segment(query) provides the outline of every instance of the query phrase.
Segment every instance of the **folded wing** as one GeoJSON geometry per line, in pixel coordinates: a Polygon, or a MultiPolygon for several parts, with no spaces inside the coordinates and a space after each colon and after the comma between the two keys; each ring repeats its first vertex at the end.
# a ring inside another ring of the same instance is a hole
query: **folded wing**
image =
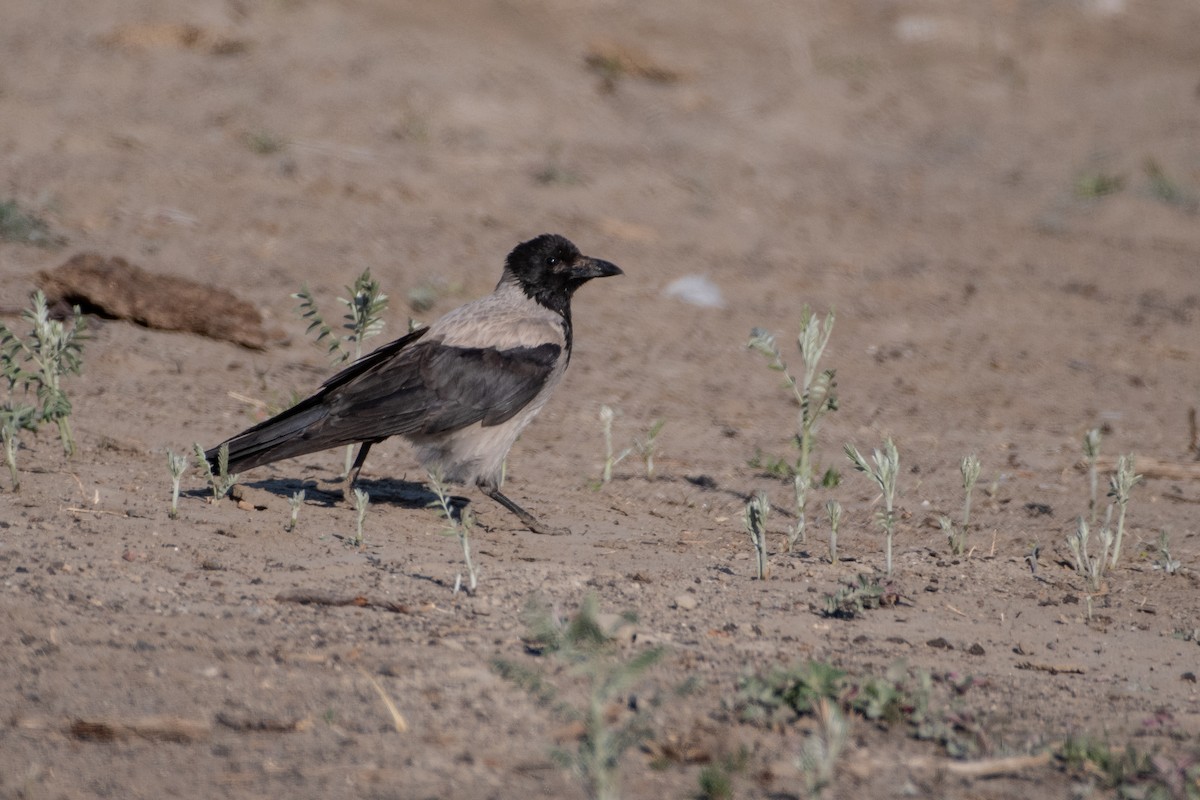
{"type": "MultiPolygon", "coordinates": [[[[554,343],[505,349],[449,346],[436,339],[421,339],[428,329],[420,329],[373,352],[326,381],[316,394],[230,440],[230,471],[236,472],[282,459],[362,441],[379,441],[392,435],[424,435],[446,433],[477,423],[487,426],[498,425],[512,418],[539,394],[556,368],[562,349],[554,343]]],[[[218,448],[206,454],[214,460],[218,448]]]]}

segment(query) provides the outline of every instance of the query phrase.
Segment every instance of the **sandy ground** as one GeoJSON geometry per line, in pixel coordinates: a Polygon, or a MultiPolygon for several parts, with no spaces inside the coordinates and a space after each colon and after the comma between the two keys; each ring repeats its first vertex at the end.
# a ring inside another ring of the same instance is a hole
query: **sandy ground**
{"type": "Polygon", "coordinates": [[[696,797],[704,764],[742,752],[733,797],[805,797],[795,760],[813,719],[755,726],[734,714],[740,676],[816,658],[860,680],[898,668],[933,676],[937,719],[955,719],[961,753],[856,715],[828,797],[1022,798],[1111,795],[1097,773],[1035,758],[988,778],[959,775],[946,764],[1043,753],[1073,735],[1174,758],[1197,752],[1200,648],[1183,633],[1200,628],[1200,480],[1150,471],[1151,460],[1194,465],[1188,410],[1200,402],[1200,7],[1189,1],[662,3],[509,0],[505,2],[6,0],[0,37],[0,197],[42,216],[67,243],[48,248],[0,240],[0,305],[13,328],[38,273],[87,250],[234,291],[287,337],[264,350],[93,318],[82,376],[68,379],[80,449],[69,461],[50,432],[25,440],[21,492],[0,492],[0,797],[583,798],[582,782],[549,755],[574,748],[579,731],[491,668],[498,657],[543,670],[572,703],[583,703],[578,679],[552,657],[527,651],[522,611],[532,595],[568,615],[592,592],[605,612],[639,615],[625,656],[662,645],[666,657],[614,705],[614,726],[638,711],[649,735],[620,761],[625,797],[696,797]],[[533,537],[485,498],[475,497],[478,593],[452,593],[462,557],[418,485],[425,477],[401,441],[376,446],[363,479],[373,498],[361,547],[352,546],[355,512],[321,493],[339,477],[340,452],[287,461],[246,474],[247,501],[209,503],[201,477],[188,475],[178,520],[169,519],[166,450],[216,444],[331,374],[325,355],[307,339],[290,294],[307,283],[332,318],[342,289],[368,266],[390,295],[389,334],[490,291],[512,245],[557,230],[627,273],[583,288],[575,302],[576,352],[565,384],[509,456],[507,491],[571,537],[533,537]],[[791,457],[797,406],[746,341],[754,325],[776,332],[787,360],[800,369],[793,341],[803,305],[838,314],[823,365],[836,369],[840,407],[820,428],[817,461],[842,473],[840,486],[813,491],[814,508],[842,502],[841,563],[827,564],[823,512],[804,548],[782,552],[792,505],[790,484],[750,465],[756,454],[791,457]],[[1065,541],[1089,501],[1080,441],[1100,426],[1105,456],[1136,452],[1147,478],[1133,491],[1123,560],[1093,595],[1073,570],[1065,541]],[[844,620],[819,613],[839,584],[883,569],[878,492],[841,455],[847,441],[866,451],[892,436],[901,454],[893,604],[844,620]],[[618,448],[663,418],[654,480],[630,457],[601,489],[601,405],[615,407],[618,448]],[[952,557],[935,520],[962,508],[959,460],[974,452],[982,462],[967,556],[952,557]],[[756,581],[741,509],[756,490],[770,493],[771,580],[756,581]],[[723,307],[695,307],[663,292],[686,275],[707,276],[722,292],[723,307]],[[310,488],[295,531],[286,531],[288,493],[310,488]],[[1156,568],[1161,531],[1182,568],[1171,576],[1156,568]],[[362,601],[348,607],[290,602],[297,593],[362,601]],[[435,298],[418,312],[405,301],[415,289],[435,298]],[[408,723],[398,734],[384,694],[408,723]]]}

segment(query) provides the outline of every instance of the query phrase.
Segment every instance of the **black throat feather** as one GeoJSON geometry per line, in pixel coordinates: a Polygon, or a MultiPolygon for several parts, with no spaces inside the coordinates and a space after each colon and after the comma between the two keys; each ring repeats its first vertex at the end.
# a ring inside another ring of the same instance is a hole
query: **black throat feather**
{"type": "Polygon", "coordinates": [[[572,293],[571,289],[559,286],[532,286],[521,283],[521,287],[526,296],[548,309],[555,312],[562,318],[565,341],[565,358],[569,361],[572,350],[573,338],[572,321],[570,304],[572,293]]]}

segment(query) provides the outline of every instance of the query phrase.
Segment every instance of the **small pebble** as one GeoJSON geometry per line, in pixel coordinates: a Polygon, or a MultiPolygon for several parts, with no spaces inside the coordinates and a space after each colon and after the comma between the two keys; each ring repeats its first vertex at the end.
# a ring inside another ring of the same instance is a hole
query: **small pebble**
{"type": "Polygon", "coordinates": [[[686,611],[695,610],[698,606],[698,600],[694,595],[685,593],[676,597],[673,604],[675,608],[686,611]]]}

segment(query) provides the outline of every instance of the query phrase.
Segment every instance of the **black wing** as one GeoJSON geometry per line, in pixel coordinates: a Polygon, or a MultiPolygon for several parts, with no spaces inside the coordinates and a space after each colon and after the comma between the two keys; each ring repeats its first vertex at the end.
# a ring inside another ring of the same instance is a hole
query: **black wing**
{"type": "MultiPolygon", "coordinates": [[[[516,415],[542,390],[557,364],[562,348],[555,344],[505,349],[451,347],[436,340],[419,341],[428,329],[419,330],[377,349],[327,380],[313,396],[228,440],[231,473],[284,459],[361,441],[378,441],[390,436],[446,433],[479,422],[486,426],[500,424],[516,415]]],[[[218,447],[205,454],[215,464],[218,447]]]]}
{"type": "Polygon", "coordinates": [[[400,435],[430,435],[452,431],[477,423],[492,427],[509,420],[538,395],[553,372],[562,349],[555,344],[504,349],[454,347],[431,341],[417,344],[393,360],[387,360],[330,390],[328,427],[357,441],[400,435]]]}
{"type": "Polygon", "coordinates": [[[206,452],[206,459],[216,468],[219,448],[223,445],[229,445],[229,471],[233,473],[282,459],[319,451],[333,445],[325,445],[318,433],[328,418],[329,410],[327,402],[330,393],[367,371],[396,356],[426,333],[429,328],[422,328],[384,346],[355,362],[326,381],[318,392],[275,416],[248,429],[206,452]]]}

